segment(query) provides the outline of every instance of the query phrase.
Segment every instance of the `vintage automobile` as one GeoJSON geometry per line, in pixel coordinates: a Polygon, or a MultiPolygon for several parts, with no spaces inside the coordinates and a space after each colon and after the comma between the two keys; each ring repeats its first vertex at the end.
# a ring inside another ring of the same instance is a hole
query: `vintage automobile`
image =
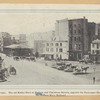
{"type": "Polygon", "coordinates": [[[28,61],[35,61],[35,57],[31,56],[29,56],[24,58],[28,61]]]}
{"type": "Polygon", "coordinates": [[[85,59],[81,59],[80,61],[79,59],[79,63],[85,63],[85,59]]]}
{"type": "Polygon", "coordinates": [[[14,56],[13,59],[17,61],[21,60],[20,59],[20,57],[16,56],[14,56]]]}
{"type": "Polygon", "coordinates": [[[57,66],[56,69],[59,69],[63,66],[57,66]]]}
{"type": "Polygon", "coordinates": [[[58,70],[64,70],[65,69],[65,65],[58,67],[58,70]]]}
{"type": "Polygon", "coordinates": [[[73,68],[70,67],[63,70],[66,72],[73,72],[74,71],[73,68]]]}
{"type": "Polygon", "coordinates": [[[57,62],[56,65],[60,66],[65,65],[65,62],[57,62]]]}
{"type": "Polygon", "coordinates": [[[67,63],[66,65],[65,63],[66,67],[70,67],[72,64],[71,63],[67,63]]]}

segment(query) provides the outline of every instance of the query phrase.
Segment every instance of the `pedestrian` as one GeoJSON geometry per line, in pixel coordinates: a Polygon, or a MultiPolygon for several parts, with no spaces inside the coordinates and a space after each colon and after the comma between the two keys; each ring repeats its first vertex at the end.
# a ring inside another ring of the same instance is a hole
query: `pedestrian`
{"type": "Polygon", "coordinates": [[[2,68],[2,63],[0,63],[0,71],[2,68]]]}
{"type": "Polygon", "coordinates": [[[93,77],[93,84],[95,84],[95,77],[93,77]]]}
{"type": "Polygon", "coordinates": [[[0,60],[2,60],[2,57],[0,55],[0,60]]]}

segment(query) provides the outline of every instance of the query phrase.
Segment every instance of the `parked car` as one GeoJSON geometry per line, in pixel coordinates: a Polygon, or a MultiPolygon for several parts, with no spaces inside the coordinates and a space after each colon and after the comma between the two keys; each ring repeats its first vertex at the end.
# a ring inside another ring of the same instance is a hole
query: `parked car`
{"type": "Polygon", "coordinates": [[[65,72],[73,72],[73,68],[69,67],[69,68],[64,69],[65,72]]]}
{"type": "Polygon", "coordinates": [[[65,68],[65,66],[61,66],[57,69],[60,70],[64,70],[65,68]]]}

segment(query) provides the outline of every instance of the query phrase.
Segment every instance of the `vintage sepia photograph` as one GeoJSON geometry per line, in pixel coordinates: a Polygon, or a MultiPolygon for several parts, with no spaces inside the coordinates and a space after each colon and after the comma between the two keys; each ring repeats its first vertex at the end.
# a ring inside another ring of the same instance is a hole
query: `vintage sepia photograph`
{"type": "Polygon", "coordinates": [[[22,4],[0,4],[0,85],[100,85],[100,5],[73,5],[61,4],[57,5],[49,4],[22,4]]]}

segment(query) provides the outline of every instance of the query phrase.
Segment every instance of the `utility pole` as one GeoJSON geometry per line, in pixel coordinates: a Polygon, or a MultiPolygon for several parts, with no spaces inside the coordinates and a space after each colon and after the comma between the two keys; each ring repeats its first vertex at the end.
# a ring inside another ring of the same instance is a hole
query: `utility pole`
{"type": "Polygon", "coordinates": [[[93,84],[95,84],[95,73],[96,67],[94,65],[93,69],[94,71],[93,80],[93,84]]]}

